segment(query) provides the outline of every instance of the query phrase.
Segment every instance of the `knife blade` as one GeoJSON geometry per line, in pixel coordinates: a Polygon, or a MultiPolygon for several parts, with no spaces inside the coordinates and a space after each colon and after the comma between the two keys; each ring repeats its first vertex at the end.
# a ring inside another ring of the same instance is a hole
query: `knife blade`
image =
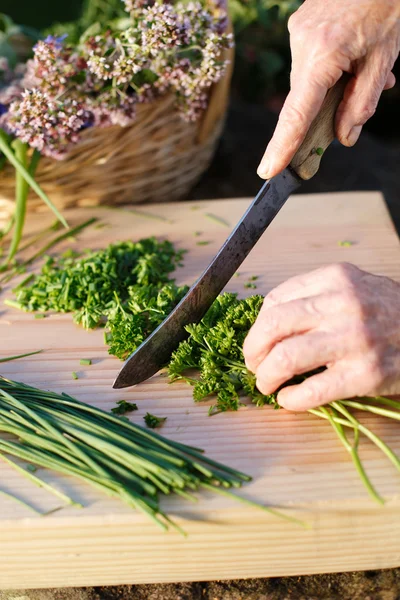
{"type": "Polygon", "coordinates": [[[289,167],[279,174],[265,183],[237,225],[210,264],[176,307],[157,329],[146,339],[126,361],[112,387],[119,389],[135,385],[149,378],[166,365],[173,352],[181,341],[187,337],[186,325],[199,322],[278,213],[290,195],[300,186],[302,181],[310,178],[317,172],[323,152],[334,139],[334,116],[343,95],[348,78],[345,74],[338,83],[328,92],[320,112],[313,122],[305,139],[289,167]]]}
{"type": "Polygon", "coordinates": [[[155,374],[161,367],[165,365],[178,344],[188,335],[184,329],[186,325],[200,321],[215,299],[232,277],[286,201],[291,193],[301,185],[301,179],[288,167],[281,174],[265,183],[240,221],[207,268],[176,307],[164,321],[137,349],[125,363],[114,384],[113,388],[122,388],[137,384],[155,374]]]}

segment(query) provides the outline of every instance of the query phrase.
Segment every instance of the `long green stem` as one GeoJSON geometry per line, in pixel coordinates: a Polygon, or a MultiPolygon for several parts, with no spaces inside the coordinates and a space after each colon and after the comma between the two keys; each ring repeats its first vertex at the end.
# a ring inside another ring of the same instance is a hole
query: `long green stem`
{"type": "MultiPolygon", "coordinates": [[[[15,255],[18,249],[22,234],[25,221],[27,201],[29,187],[27,182],[19,170],[16,170],[15,201],[15,221],[12,240],[10,246],[6,262],[9,263],[15,255]]],[[[27,167],[27,154],[28,146],[17,138],[12,144],[15,151],[15,155],[25,169],[27,167]]]]}
{"type": "Polygon", "coordinates": [[[368,404],[361,403],[356,401],[347,401],[340,401],[345,406],[359,410],[372,413],[377,415],[386,417],[395,420],[400,420],[400,412],[397,412],[390,410],[378,407],[368,404]]]}
{"type": "Polygon", "coordinates": [[[344,401],[333,403],[338,411],[347,418],[350,422],[355,423],[361,433],[362,433],[372,441],[389,459],[400,473],[400,461],[396,454],[390,448],[380,437],[375,434],[364,425],[359,422],[344,406],[344,401]]]}
{"type": "Polygon", "coordinates": [[[0,284],[9,282],[18,272],[22,268],[26,268],[44,255],[55,246],[66,239],[79,233],[83,230],[97,221],[97,218],[94,217],[57,236],[46,244],[29,258],[13,269],[9,272],[0,280],[0,284]]]}
{"type": "Polygon", "coordinates": [[[0,149],[9,161],[25,180],[33,190],[46,204],[53,212],[59,221],[67,228],[69,227],[65,219],[54,205],[22,163],[15,155],[9,145],[6,134],[0,130],[0,149]]]}
{"type": "Polygon", "coordinates": [[[36,350],[38,351],[33,351],[28,353],[17,355],[1,358],[0,359],[0,363],[3,363],[30,356],[41,353],[44,350],[36,350]]]}
{"type": "Polygon", "coordinates": [[[48,236],[47,235],[57,231],[60,229],[61,225],[59,221],[55,221],[51,226],[47,227],[24,244],[20,247],[20,252],[21,252],[29,248],[34,245],[44,237],[48,236]]]}
{"type": "MultiPolygon", "coordinates": [[[[60,473],[77,477],[108,495],[119,499],[142,512],[164,530],[170,525],[184,533],[159,507],[157,495],[161,492],[167,494],[175,493],[191,501],[197,500],[190,492],[199,490],[203,485],[217,493],[225,493],[227,488],[238,487],[250,477],[205,457],[195,449],[164,439],[158,435],[91,406],[86,405],[67,395],[44,391],[0,377],[0,431],[18,437],[16,441],[0,438],[0,456],[6,454],[60,473]]],[[[301,524],[297,520],[270,509],[271,514],[301,524]]],[[[269,510],[250,501],[242,500],[252,506],[269,510]]],[[[26,475],[26,470],[16,466],[17,470],[26,475]]],[[[33,483],[40,485],[35,476],[31,476],[33,483]]]]}
{"type": "Polygon", "coordinates": [[[83,508],[82,504],[78,503],[73,500],[68,496],[58,490],[54,487],[42,480],[32,473],[23,468],[8,458],[3,454],[0,453],[0,458],[8,464],[18,472],[28,479],[37,486],[42,488],[46,490],[62,500],[68,505],[74,505],[72,506],[83,508]]]}
{"type": "Polygon", "coordinates": [[[0,231],[0,242],[2,242],[3,238],[5,238],[12,229],[14,225],[15,219],[14,215],[12,215],[4,229],[0,231]]]}
{"type": "MultiPolygon", "coordinates": [[[[321,406],[321,412],[326,415],[333,428],[346,449],[349,453],[362,482],[373,500],[380,504],[384,504],[384,500],[375,489],[366,473],[359,456],[356,445],[352,446],[349,442],[341,424],[336,422],[327,408],[321,406]]],[[[356,427],[357,421],[353,417],[351,421],[349,417],[349,421],[356,427]]],[[[333,407],[336,408],[335,403],[331,403],[333,407]]]]}

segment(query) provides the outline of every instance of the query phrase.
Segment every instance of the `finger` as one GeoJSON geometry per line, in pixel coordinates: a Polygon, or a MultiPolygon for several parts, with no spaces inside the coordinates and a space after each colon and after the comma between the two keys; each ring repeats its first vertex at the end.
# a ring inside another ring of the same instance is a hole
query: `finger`
{"type": "Polygon", "coordinates": [[[271,178],[287,167],[304,139],[310,126],[320,109],[328,89],[322,84],[317,83],[317,79],[311,78],[308,73],[300,74],[293,73],[292,77],[293,85],[282,109],[275,131],[258,168],[258,175],[263,179],[271,178]]]}
{"type": "Polygon", "coordinates": [[[353,146],[359,138],[363,126],[374,114],[381,95],[387,81],[389,70],[382,62],[381,55],[368,55],[358,66],[355,76],[351,79],[346,88],[343,100],[337,111],[336,118],[336,133],[340,142],[346,146],[353,146]]]}
{"type": "Polygon", "coordinates": [[[265,395],[272,394],[282,385],[291,380],[294,376],[309,372],[319,367],[335,362],[343,356],[344,351],[340,336],[317,331],[289,338],[277,344],[260,364],[256,371],[257,388],[265,395]]]}
{"type": "Polygon", "coordinates": [[[327,369],[321,373],[311,376],[299,385],[289,386],[285,387],[278,393],[277,400],[282,407],[292,411],[305,411],[335,401],[355,396],[357,392],[355,380],[352,371],[339,364],[327,369]]]}
{"type": "Polygon", "coordinates": [[[282,304],[272,307],[268,310],[261,311],[255,323],[248,333],[244,343],[243,349],[246,367],[255,374],[259,366],[277,343],[286,338],[293,335],[306,332],[316,327],[321,322],[321,313],[314,308],[314,298],[308,298],[294,301],[282,304]]]}
{"type": "Polygon", "coordinates": [[[385,92],[386,91],[393,88],[396,84],[396,78],[392,71],[390,72],[387,78],[386,83],[384,87],[385,92]]]}
{"type": "MultiPolygon", "coordinates": [[[[243,348],[246,367],[253,373],[257,373],[261,364],[279,343],[286,339],[318,329],[325,332],[334,331],[346,339],[346,331],[349,315],[354,322],[354,314],[361,318],[364,310],[361,302],[355,300],[354,292],[345,290],[333,293],[328,293],[288,302],[274,306],[260,312],[256,321],[246,337],[243,348]]],[[[353,346],[352,340],[347,340],[346,343],[341,343],[342,348],[346,347],[347,350],[353,346]]],[[[359,336],[355,335],[353,343],[360,344],[359,336]]],[[[329,360],[327,355],[323,360],[329,360]]],[[[325,363],[320,362],[318,366],[325,363]]]]}

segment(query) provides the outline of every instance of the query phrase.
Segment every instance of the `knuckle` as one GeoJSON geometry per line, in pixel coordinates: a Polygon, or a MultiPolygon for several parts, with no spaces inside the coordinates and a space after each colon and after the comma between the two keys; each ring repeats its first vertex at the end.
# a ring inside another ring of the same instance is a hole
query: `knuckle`
{"type": "Polygon", "coordinates": [[[278,315],[279,311],[275,309],[271,308],[265,311],[262,315],[262,328],[263,332],[266,336],[271,337],[278,333],[281,321],[278,315]]]}
{"type": "Polygon", "coordinates": [[[278,344],[274,349],[272,357],[280,372],[291,375],[294,371],[295,367],[295,362],[292,354],[287,349],[284,344],[278,344]]]}
{"type": "Polygon", "coordinates": [[[376,110],[376,105],[371,103],[364,105],[359,111],[358,119],[357,120],[357,124],[361,125],[365,123],[375,114],[376,110]]]}
{"type": "Polygon", "coordinates": [[[366,324],[362,321],[366,313],[366,308],[362,299],[359,289],[352,282],[348,282],[346,286],[341,293],[343,305],[348,310],[350,310],[353,315],[360,320],[358,327],[361,331],[359,332],[362,333],[366,328],[366,324]]]}
{"type": "Polygon", "coordinates": [[[296,12],[292,14],[289,18],[288,23],[288,29],[290,34],[295,36],[297,32],[301,29],[300,22],[300,15],[297,10],[296,12]]]}
{"type": "Polygon", "coordinates": [[[317,41],[317,45],[321,47],[328,48],[337,48],[340,41],[341,35],[337,29],[333,26],[331,22],[324,22],[318,26],[317,30],[315,33],[317,41]]]}
{"type": "Polygon", "coordinates": [[[279,300],[279,295],[276,290],[277,289],[275,289],[271,291],[265,296],[263,304],[263,308],[267,308],[271,305],[269,304],[274,304],[278,302],[279,300]]]}
{"type": "Polygon", "coordinates": [[[303,109],[297,104],[298,100],[293,100],[287,104],[286,109],[282,117],[281,122],[284,130],[288,129],[289,131],[293,131],[293,124],[296,123],[296,131],[299,132],[296,136],[301,136],[304,131],[308,130],[309,126],[309,120],[303,109]]]}
{"type": "Polygon", "coordinates": [[[329,276],[335,281],[343,285],[350,283],[353,281],[357,268],[354,265],[344,262],[334,264],[327,268],[329,276]]]}
{"type": "Polygon", "coordinates": [[[324,403],[324,391],[322,387],[315,378],[311,377],[307,382],[306,386],[303,393],[305,399],[308,404],[319,405],[324,403]]]}

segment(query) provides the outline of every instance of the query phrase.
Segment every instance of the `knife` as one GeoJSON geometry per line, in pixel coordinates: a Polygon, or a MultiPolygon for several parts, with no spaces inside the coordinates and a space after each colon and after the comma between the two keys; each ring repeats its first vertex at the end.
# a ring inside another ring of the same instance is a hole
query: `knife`
{"type": "Polygon", "coordinates": [[[322,154],[334,139],[334,120],[337,109],[343,97],[345,87],[349,79],[349,75],[345,75],[329,90],[319,113],[311,125],[305,139],[288,168],[265,183],[233,231],[204,272],[162,324],[146,339],[126,361],[115,381],[113,387],[119,389],[135,385],[149,378],[165,366],[179,343],[187,337],[186,325],[199,322],[270,224],[291,194],[300,186],[303,181],[311,178],[318,170],[322,154]]]}

